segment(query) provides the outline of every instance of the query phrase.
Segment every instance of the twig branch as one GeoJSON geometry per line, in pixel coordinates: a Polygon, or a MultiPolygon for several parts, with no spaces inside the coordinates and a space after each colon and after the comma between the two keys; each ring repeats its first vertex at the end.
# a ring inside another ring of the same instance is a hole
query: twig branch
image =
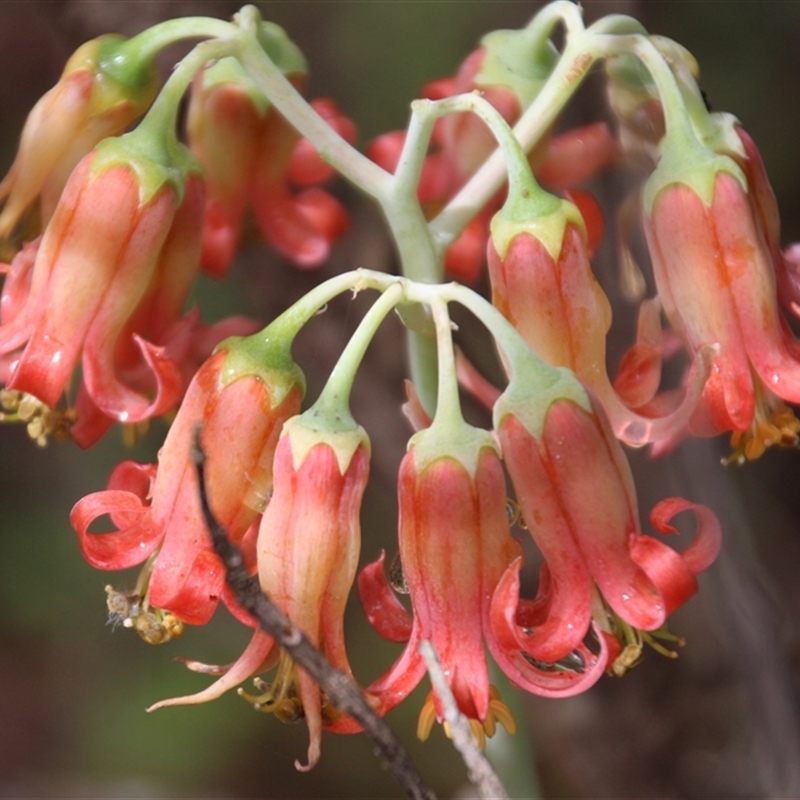
{"type": "Polygon", "coordinates": [[[453,744],[460,754],[467,768],[469,780],[476,786],[480,797],[484,800],[509,800],[509,795],[488,760],[479,748],[472,734],[468,720],[459,710],[454,697],[445,677],[436,653],[431,643],[423,640],[419,646],[420,653],[426,664],[433,688],[442,703],[445,719],[450,727],[453,744]]]}
{"type": "Polygon", "coordinates": [[[200,426],[196,431],[192,454],[197,470],[202,510],[216,551],[226,568],[227,580],[238,603],[252,615],[263,629],[310,675],[314,678],[336,707],[356,720],[375,744],[389,771],[394,775],[409,797],[415,800],[436,800],[434,793],[426,787],[408,752],[388,725],[378,716],[367,702],[357,684],[341,671],[334,668],[299,629],[278,609],[261,589],[256,577],[248,574],[241,552],[229,539],[225,530],[217,521],[209,505],[204,474],[205,455],[200,444],[200,426]]]}

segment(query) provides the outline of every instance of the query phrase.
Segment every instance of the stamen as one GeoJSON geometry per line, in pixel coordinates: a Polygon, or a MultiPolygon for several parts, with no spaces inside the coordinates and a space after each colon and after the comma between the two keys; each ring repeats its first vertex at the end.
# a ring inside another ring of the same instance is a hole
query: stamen
{"type": "Polygon", "coordinates": [[[417,729],[416,733],[419,740],[423,742],[429,738],[436,716],[434,701],[432,690],[428,694],[423,704],[418,720],[417,729]]]}
{"type": "Polygon", "coordinates": [[[637,665],[642,660],[644,644],[649,646],[663,656],[673,659],[679,657],[677,652],[664,646],[659,640],[672,642],[679,647],[684,646],[685,640],[669,632],[666,625],[654,631],[645,631],[635,628],[622,620],[603,602],[604,610],[607,616],[607,624],[600,627],[620,642],[621,650],[606,669],[606,673],[620,678],[630,669],[637,665]]]}
{"type": "MultiPolygon", "coordinates": [[[[509,735],[515,735],[517,728],[515,719],[509,707],[501,700],[499,692],[493,684],[489,686],[489,705],[486,717],[483,721],[473,718],[469,719],[470,728],[474,739],[481,750],[485,749],[486,739],[493,737],[497,729],[497,723],[501,724],[509,735]]],[[[417,729],[417,736],[421,741],[425,741],[429,738],[436,716],[434,697],[432,690],[427,696],[419,714],[417,729]]],[[[452,738],[450,725],[445,720],[442,724],[444,733],[448,738],[452,738]]]]}
{"type": "Polygon", "coordinates": [[[786,448],[798,448],[800,438],[800,422],[795,415],[793,410],[783,403],[772,398],[765,402],[761,397],[761,391],[752,424],[748,430],[733,432],[730,442],[734,452],[721,462],[726,466],[732,463],[743,465],[746,461],[758,459],[772,445],[786,448]]]}
{"type": "Polygon", "coordinates": [[[397,593],[402,594],[409,594],[409,589],[404,574],[399,552],[397,552],[392,559],[389,569],[389,580],[390,584],[397,593]]]}
{"type": "Polygon", "coordinates": [[[281,650],[276,675],[271,684],[259,678],[254,678],[254,684],[261,694],[255,695],[250,694],[239,688],[238,695],[252,704],[255,710],[267,713],[273,713],[278,720],[287,723],[300,721],[305,717],[303,705],[297,689],[297,668],[293,660],[285,652],[281,650]]]}
{"type": "Polygon", "coordinates": [[[63,441],[69,438],[71,428],[78,418],[75,409],[53,410],[32,395],[14,390],[0,389],[0,422],[20,422],[25,424],[28,435],[38,446],[43,447],[48,443],[48,437],[51,436],[58,441],[63,441]]]}

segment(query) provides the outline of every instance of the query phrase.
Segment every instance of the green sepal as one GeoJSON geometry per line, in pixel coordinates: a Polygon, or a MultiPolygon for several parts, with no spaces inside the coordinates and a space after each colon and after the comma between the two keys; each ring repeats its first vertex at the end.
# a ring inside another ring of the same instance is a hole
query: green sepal
{"type": "Polygon", "coordinates": [[[93,179],[106,170],[116,166],[126,166],[135,172],[139,186],[140,205],[147,205],[166,183],[172,186],[176,194],[177,204],[182,202],[186,179],[191,175],[203,175],[203,169],[199,161],[189,149],[174,137],[174,133],[159,130],[152,125],[141,124],[135,130],[118,137],[110,137],[98,143],[91,169],[93,179]]]}
{"type": "Polygon", "coordinates": [[[536,439],[541,438],[547,413],[552,403],[558,400],[570,400],[589,413],[594,413],[586,390],[571,370],[563,367],[554,367],[540,360],[530,353],[525,360],[516,357],[510,382],[493,406],[493,423],[495,430],[499,430],[504,417],[512,413],[536,439]]]}
{"type": "Polygon", "coordinates": [[[537,96],[548,79],[559,59],[559,52],[547,36],[537,41],[531,41],[532,34],[529,28],[518,30],[496,30],[485,35],[481,40],[481,45],[486,51],[480,70],[475,77],[475,85],[481,87],[504,86],[513,91],[523,109],[530,105],[537,96]]]}
{"type": "Polygon", "coordinates": [[[107,34],[96,39],[97,47],[95,71],[98,85],[94,91],[112,92],[125,98],[143,110],[150,104],[158,88],[158,71],[151,52],[130,46],[130,40],[116,34],[107,34]]]}
{"type": "Polygon", "coordinates": [[[646,214],[651,218],[656,200],[661,191],[674,184],[683,184],[688,186],[709,208],[712,204],[716,180],[720,173],[728,173],[740,183],[744,192],[748,192],[747,180],[742,170],[731,157],[713,152],[699,143],[693,136],[687,137],[683,135],[672,137],[667,133],[661,143],[662,154],[657,166],[645,183],[643,190],[643,205],[646,214]]]}
{"type": "Polygon", "coordinates": [[[290,437],[294,469],[298,470],[313,447],[321,443],[329,446],[336,456],[341,476],[345,474],[357,449],[363,445],[369,455],[371,451],[370,439],[364,428],[356,423],[345,408],[342,414],[330,413],[328,409],[313,406],[305,412],[288,420],[284,425],[283,434],[290,437]]]}
{"type": "Polygon", "coordinates": [[[434,462],[446,458],[454,460],[461,464],[473,479],[476,475],[481,452],[487,447],[499,455],[499,449],[493,437],[489,431],[469,425],[462,420],[458,421],[452,420],[440,424],[438,415],[433,424],[429,427],[419,431],[412,436],[408,444],[408,450],[413,451],[415,467],[419,475],[434,462]]]}
{"type": "Polygon", "coordinates": [[[565,230],[568,224],[573,223],[586,238],[585,222],[577,207],[573,204],[545,191],[533,181],[525,190],[511,193],[503,206],[493,217],[490,224],[491,240],[500,258],[504,259],[514,238],[523,233],[528,233],[541,242],[554,261],[558,261],[562,248],[565,230]]]}
{"type": "Polygon", "coordinates": [[[272,336],[269,327],[263,331],[248,337],[232,336],[224,340],[216,347],[214,352],[228,351],[221,370],[221,380],[224,386],[244,377],[257,377],[269,388],[271,408],[275,409],[282,403],[290,392],[297,389],[303,397],[306,387],[305,375],[291,356],[291,340],[287,341],[282,337],[272,336]]]}

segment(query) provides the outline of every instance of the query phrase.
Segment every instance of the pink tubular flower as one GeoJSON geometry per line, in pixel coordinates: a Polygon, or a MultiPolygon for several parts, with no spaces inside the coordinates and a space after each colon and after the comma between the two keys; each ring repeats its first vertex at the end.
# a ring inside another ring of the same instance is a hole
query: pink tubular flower
{"type": "MultiPolygon", "coordinates": [[[[238,66],[225,59],[198,74],[193,84],[188,118],[189,144],[206,168],[208,189],[203,237],[202,266],[218,277],[226,272],[240,240],[244,213],[251,205],[263,237],[285,256],[303,268],[317,266],[327,258],[332,245],[349,226],[346,211],[334,197],[317,186],[334,174],[306,139],[302,139],[249,81],[238,66]]],[[[330,100],[314,100],[311,105],[334,130],[351,143],[356,139],[356,128],[330,100]]],[[[303,84],[303,74],[289,76],[295,85],[303,84]]]]}
{"type": "Polygon", "coordinates": [[[138,153],[131,139],[107,139],[77,166],[41,239],[23,249],[8,268],[0,314],[0,356],[4,364],[6,408],[12,413],[22,403],[38,403],[36,413],[44,431],[72,425],[71,436],[83,447],[93,444],[113,421],[136,423],[162,414],[178,404],[194,371],[224,335],[250,333],[253,324],[238,318],[211,329],[201,325],[194,314],[182,319],[183,307],[197,272],[205,188],[194,163],[166,166],[138,153]],[[79,363],[83,371],[73,410],[56,411],[79,363]],[[197,336],[195,343],[189,343],[188,329],[197,336]]]}
{"type": "Polygon", "coordinates": [[[527,203],[538,187],[523,198],[510,198],[494,219],[487,251],[493,304],[509,319],[532,350],[550,365],[568,367],[602,403],[617,436],[630,445],[641,445],[675,435],[688,421],[699,399],[710,370],[713,348],[701,349],[689,380],[689,388],[680,405],[671,398],[671,412],[649,410],[648,404],[660,410],[662,397],[656,395],[661,376],[662,353],[658,313],[643,316],[645,324],[640,326],[640,340],[623,358],[620,374],[612,387],[606,368],[606,337],[611,324],[611,306],[592,272],[581,215],[572,204],[551,197],[552,211],[524,214],[513,203],[527,203]],[[624,397],[618,393],[624,386],[624,397]]]}
{"type": "Polygon", "coordinates": [[[107,370],[97,369],[103,361],[107,366],[119,333],[145,293],[156,268],[158,258],[171,227],[178,203],[175,189],[167,183],[143,202],[135,170],[123,164],[95,167],[96,152],[87,156],[72,175],[35,256],[27,297],[13,318],[0,327],[0,353],[20,352],[7,383],[7,389],[32,395],[52,410],[68,387],[74,368],[85,353],[86,380],[96,404],[109,415],[128,422],[140,421],[163,412],[177,402],[181,390],[178,371],[145,341],[139,344],[154,374],[158,388],[155,400],[131,393],[120,403],[124,390],[107,370]]]}
{"type": "MultiPolygon", "coordinates": [[[[537,599],[521,603],[515,620],[508,602],[519,595],[519,561],[512,565],[503,576],[492,603],[492,619],[500,641],[510,648],[513,642],[535,659],[551,663],[565,657],[581,644],[593,618],[598,627],[621,640],[649,640],[648,632],[662,629],[669,614],[697,591],[696,575],[714,562],[722,539],[717,519],[707,508],[674,498],[663,501],[651,513],[651,523],[662,533],[675,532],[668,522],[680,511],[693,510],[698,522],[694,542],[680,555],[660,541],[641,534],[633,479],[626,458],[599,408],[565,398],[551,401],[540,423],[528,420],[525,410],[518,413],[501,399],[495,411],[496,429],[525,523],[545,560],[537,599]],[[595,585],[602,598],[602,607],[595,601],[595,585]]],[[[610,669],[618,670],[619,647],[611,646],[610,669]]],[[[629,651],[624,654],[629,667],[633,660],[629,651]]]]}
{"type": "MultiPolygon", "coordinates": [[[[155,95],[158,82],[153,66],[130,73],[137,75],[131,86],[119,80],[120,74],[110,75],[105,66],[120,54],[121,37],[108,35],[85,43],[69,59],[58,83],[39,100],[30,113],[23,129],[18,154],[10,170],[0,185],[0,201],[6,200],[0,218],[0,241],[9,236],[18,225],[24,213],[38,198],[41,226],[47,226],[71,171],[102,139],[122,133],[128,125],[146,109],[155,95]]],[[[123,62],[118,57],[116,67],[123,62]]]]}
{"type": "MultiPolygon", "coordinates": [[[[498,721],[513,733],[514,718],[489,683],[484,638],[499,665],[514,683],[530,692],[547,696],[569,696],[589,687],[602,673],[605,661],[577,643],[576,647],[583,658],[583,673],[550,671],[546,664],[535,665],[515,640],[508,645],[500,637],[491,613],[494,605],[508,600],[505,610],[514,619],[519,598],[507,596],[492,603],[503,574],[519,559],[519,547],[510,536],[506,505],[506,490],[501,462],[492,446],[481,447],[472,473],[459,457],[444,455],[421,464],[413,445],[401,464],[399,480],[399,539],[402,570],[414,613],[411,617],[392,593],[382,568],[383,556],[359,575],[359,590],[367,615],[378,632],[388,640],[409,642],[401,656],[390,670],[365,690],[378,698],[378,713],[384,713],[402,701],[418,684],[426,670],[418,649],[421,640],[429,640],[436,651],[460,710],[470,719],[477,740],[492,735],[498,721]]],[[[435,718],[442,719],[441,700],[432,692],[421,711],[418,729],[419,738],[426,739],[435,718]]]]}
{"type": "Polygon", "coordinates": [[[733,163],[727,161],[713,175],[711,200],[705,201],[694,187],[678,181],[659,188],[645,216],[645,228],[660,300],[668,318],[691,354],[710,343],[718,343],[720,351],[698,407],[688,427],[691,433],[705,437],[732,430],[735,459],[756,458],[771,444],[795,444],[800,425],[784,402],[800,403],[800,351],[778,308],[775,267],[769,245],[776,235],[763,229],[765,224],[777,225],[776,220],[760,220],[760,211],[766,207],[744,187],[733,163]]]}
{"type": "MultiPolygon", "coordinates": [[[[360,549],[359,511],[368,476],[369,460],[367,436],[361,431],[333,435],[330,441],[305,427],[300,417],[288,422],[275,454],[274,490],[260,524],[257,546],[258,573],[263,590],[326,656],[333,665],[351,676],[344,644],[343,619],[345,606],[355,575],[360,549]],[[350,441],[343,447],[342,435],[350,441]]],[[[234,664],[220,668],[189,664],[201,672],[225,672],[215,683],[197,694],[161,701],[150,709],[210,701],[248,678],[277,664],[277,673],[270,685],[255,681],[264,693],[256,698],[242,693],[258,710],[274,712],[283,722],[305,718],[309,731],[308,764],[297,769],[310,770],[319,759],[322,728],[344,732],[356,731],[356,725],[328,703],[316,682],[275,646],[274,639],[258,629],[246,650],[234,664]]]]}
{"type": "Polygon", "coordinates": [[[212,615],[220,598],[243,620],[244,616],[233,603],[225,583],[223,566],[214,552],[200,506],[195,466],[190,455],[196,426],[202,425],[201,442],[207,457],[207,481],[210,505],[234,542],[240,543],[266,502],[271,490],[273,454],[283,422],[298,411],[302,394],[302,376],[296,371],[259,371],[236,362],[236,345],[227,343],[202,366],[192,382],[159,455],[158,465],[141,465],[131,461],[122,462],[113,472],[107,490],[89,495],[78,502],[71,512],[71,523],[77,532],[84,557],[96,568],[108,570],[124,569],[150,559],[139,582],[147,588],[140,599],[144,608],[168,612],[184,622],[203,625],[212,615]],[[101,534],[88,531],[92,522],[107,513],[118,530],[101,534]]]}

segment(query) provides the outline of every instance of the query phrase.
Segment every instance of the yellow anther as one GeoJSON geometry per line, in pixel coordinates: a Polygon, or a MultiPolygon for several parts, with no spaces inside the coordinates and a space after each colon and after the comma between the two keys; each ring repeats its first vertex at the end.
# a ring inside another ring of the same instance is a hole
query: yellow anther
{"type": "Polygon", "coordinates": [[[47,445],[49,435],[60,441],[68,439],[70,430],[77,418],[75,410],[71,409],[53,410],[32,395],[14,390],[2,389],[0,393],[0,421],[24,423],[29,437],[40,447],[47,445]]]}
{"type": "MultiPolygon", "coordinates": [[[[483,721],[473,718],[469,719],[470,728],[474,739],[481,750],[485,747],[486,739],[494,736],[498,723],[502,725],[509,735],[515,735],[517,728],[515,719],[509,707],[501,700],[499,692],[493,684],[489,686],[489,702],[486,717],[483,721]]],[[[421,741],[425,741],[429,738],[436,716],[434,697],[432,690],[427,696],[419,715],[417,727],[417,736],[421,741]]],[[[444,732],[448,738],[452,738],[452,732],[448,721],[443,721],[443,728],[444,732]]]]}
{"type": "Polygon", "coordinates": [[[795,415],[793,410],[781,402],[770,399],[770,403],[758,402],[752,424],[747,430],[734,432],[730,439],[733,451],[729,457],[723,460],[724,464],[736,463],[740,464],[759,458],[770,446],[778,446],[786,448],[797,448],[800,437],[800,422],[795,415]]]}

